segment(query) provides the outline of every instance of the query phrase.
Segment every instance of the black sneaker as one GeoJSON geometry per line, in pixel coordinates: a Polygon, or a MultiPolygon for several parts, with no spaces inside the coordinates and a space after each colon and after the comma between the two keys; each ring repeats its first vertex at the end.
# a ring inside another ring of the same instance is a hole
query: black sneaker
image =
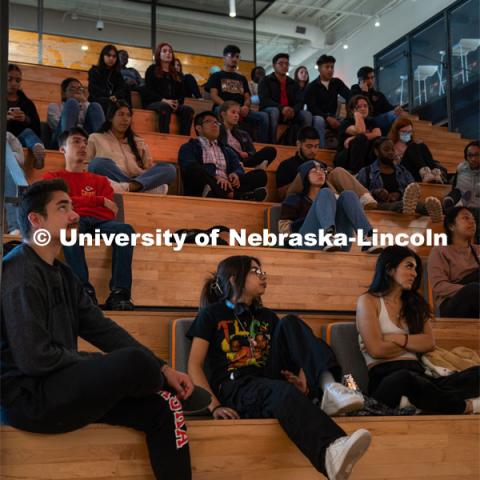
{"type": "Polygon", "coordinates": [[[260,187],[251,192],[247,192],[243,194],[239,195],[238,199],[242,200],[251,201],[257,201],[261,202],[264,201],[268,194],[267,189],[264,187],[260,187]]]}
{"type": "Polygon", "coordinates": [[[127,289],[116,289],[111,292],[104,305],[104,310],[123,311],[130,311],[134,310],[134,305],[131,300],[130,293],[127,289]]]}
{"type": "Polygon", "coordinates": [[[94,305],[98,306],[98,301],[94,290],[92,289],[85,289],[85,291],[92,301],[94,305]]]}

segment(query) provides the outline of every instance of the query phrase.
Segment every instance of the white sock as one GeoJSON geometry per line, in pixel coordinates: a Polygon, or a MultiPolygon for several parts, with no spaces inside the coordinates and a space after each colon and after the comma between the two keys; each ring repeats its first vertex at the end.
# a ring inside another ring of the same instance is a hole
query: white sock
{"type": "Polygon", "coordinates": [[[334,378],[331,372],[327,370],[323,372],[322,373],[320,379],[320,388],[324,391],[325,391],[325,387],[329,384],[334,383],[336,383],[334,378]]]}
{"type": "Polygon", "coordinates": [[[478,414],[480,413],[480,397],[476,397],[476,398],[469,399],[472,403],[473,413],[478,414]]]}

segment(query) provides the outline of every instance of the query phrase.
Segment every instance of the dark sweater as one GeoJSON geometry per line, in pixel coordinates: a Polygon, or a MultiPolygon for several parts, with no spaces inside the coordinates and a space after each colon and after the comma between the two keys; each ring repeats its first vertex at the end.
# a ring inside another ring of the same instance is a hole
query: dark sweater
{"type": "Polygon", "coordinates": [[[165,99],[178,100],[180,104],[183,104],[185,95],[183,82],[180,78],[177,82],[169,73],[161,77],[157,77],[155,73],[156,65],[152,64],[147,68],[145,75],[145,87],[142,93],[142,100],[145,106],[151,103],[165,99]]]}
{"type": "Polygon", "coordinates": [[[130,98],[127,85],[124,80],[120,70],[110,70],[104,67],[92,66],[88,73],[88,86],[89,96],[88,100],[92,102],[94,101],[100,103],[105,108],[109,101],[109,97],[114,96],[119,100],[124,100],[130,103],[130,98]]]}
{"type": "Polygon", "coordinates": [[[327,89],[321,82],[319,77],[308,85],[305,95],[305,102],[307,105],[307,109],[315,116],[321,116],[325,118],[328,116],[336,117],[336,115],[338,104],[338,95],[344,98],[347,103],[351,96],[351,92],[342,80],[338,78],[333,78],[331,79],[327,89]]]}
{"type": "Polygon", "coordinates": [[[395,107],[392,105],[390,103],[382,92],[378,91],[373,88],[369,89],[368,92],[363,91],[358,84],[354,84],[351,88],[352,95],[363,95],[367,97],[372,105],[373,109],[372,116],[376,116],[394,110],[395,107]]]}
{"type": "MultiPolygon", "coordinates": [[[[57,260],[51,265],[42,260],[31,247],[22,243],[4,258],[1,298],[1,341],[0,345],[2,404],[11,403],[24,387],[33,383],[32,377],[44,377],[65,367],[103,354],[98,352],[93,353],[79,352],[77,348],[77,340],[79,336],[92,344],[104,352],[109,352],[126,347],[137,347],[151,353],[148,349],[135,340],[130,334],[104,315],[102,311],[92,303],[79,281],[68,266],[57,260]]],[[[166,363],[159,359],[159,366],[166,363]]]]}
{"type": "MultiPolygon", "coordinates": [[[[240,144],[242,151],[247,153],[250,157],[256,154],[256,150],[253,141],[248,132],[245,131],[235,126],[232,130],[232,135],[240,144]]],[[[220,128],[220,133],[218,141],[224,145],[228,145],[228,139],[227,132],[223,124],[220,128]]]]}
{"type": "Polygon", "coordinates": [[[7,121],[7,131],[16,136],[20,135],[26,128],[31,128],[40,138],[41,134],[40,121],[38,113],[34,103],[25,95],[23,91],[18,91],[18,101],[7,101],[7,108],[18,107],[23,111],[28,118],[26,123],[12,120],[7,121]]]}

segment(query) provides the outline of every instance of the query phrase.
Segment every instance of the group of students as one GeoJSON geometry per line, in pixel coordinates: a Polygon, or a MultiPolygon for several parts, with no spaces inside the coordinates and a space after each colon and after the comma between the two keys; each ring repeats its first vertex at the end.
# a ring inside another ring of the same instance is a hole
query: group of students
{"type": "MultiPolygon", "coordinates": [[[[192,342],[187,374],[175,371],[102,313],[87,294],[77,276],[57,258],[60,248],[60,229],[65,229],[69,237],[82,221],[62,177],[36,182],[25,192],[18,209],[23,241],[3,261],[1,304],[2,339],[1,404],[4,421],[17,428],[37,433],[63,433],[97,422],[127,426],[144,432],[155,478],[190,479],[192,475],[187,433],[182,406],[198,386],[209,392],[208,408],[215,419],[274,418],[317,470],[331,480],[345,480],[371,443],[371,433],[362,428],[349,435],[330,417],[363,409],[366,394],[390,408],[412,406],[424,412],[443,414],[480,414],[480,367],[475,367],[436,379],[425,374],[419,356],[435,348],[431,309],[419,292],[422,276],[422,261],[408,247],[388,247],[379,255],[371,284],[358,301],[356,322],[359,335],[359,346],[369,370],[369,388],[364,394],[339,383],[342,370],[330,346],[316,337],[300,317],[291,314],[281,319],[261,303],[267,287],[267,275],[260,259],[242,254],[223,259],[203,286],[197,317],[186,335],[192,342]],[[46,247],[35,244],[33,237],[38,229],[48,230],[52,240],[46,247]],[[77,350],[77,337],[83,338],[104,352],[88,353],[77,350]]],[[[440,308],[451,308],[476,294],[478,319],[478,278],[480,249],[472,244],[476,226],[472,214],[465,207],[454,207],[445,222],[450,245],[432,253],[429,265],[435,278],[434,293],[443,299],[440,308]],[[440,280],[440,272],[450,270],[453,278],[440,280]]],[[[85,159],[87,139],[71,134],[60,142],[66,151],[72,149],[85,159]]]]}

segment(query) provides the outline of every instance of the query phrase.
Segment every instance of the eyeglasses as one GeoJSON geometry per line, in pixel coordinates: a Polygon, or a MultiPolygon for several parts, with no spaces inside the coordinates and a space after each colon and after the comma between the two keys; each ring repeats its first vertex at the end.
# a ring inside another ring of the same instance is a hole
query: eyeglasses
{"type": "Polygon", "coordinates": [[[201,125],[221,126],[221,123],[215,120],[204,120],[201,125]]]}
{"type": "Polygon", "coordinates": [[[260,278],[261,277],[265,277],[267,276],[267,272],[262,270],[261,268],[257,267],[252,267],[250,270],[250,272],[255,274],[256,275],[260,278]]]}
{"type": "Polygon", "coordinates": [[[70,92],[84,92],[85,90],[85,88],[83,87],[68,87],[67,91],[68,90],[70,92]]]}

